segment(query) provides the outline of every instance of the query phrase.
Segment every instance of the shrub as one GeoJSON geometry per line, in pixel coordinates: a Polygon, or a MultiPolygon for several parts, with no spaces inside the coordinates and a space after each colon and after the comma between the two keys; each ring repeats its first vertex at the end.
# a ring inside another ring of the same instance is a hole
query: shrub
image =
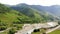
{"type": "Polygon", "coordinates": [[[14,34],[16,32],[16,28],[11,28],[8,33],[9,34],[14,34]]]}
{"type": "Polygon", "coordinates": [[[7,29],[8,28],[4,26],[0,26],[0,31],[7,29]]]}

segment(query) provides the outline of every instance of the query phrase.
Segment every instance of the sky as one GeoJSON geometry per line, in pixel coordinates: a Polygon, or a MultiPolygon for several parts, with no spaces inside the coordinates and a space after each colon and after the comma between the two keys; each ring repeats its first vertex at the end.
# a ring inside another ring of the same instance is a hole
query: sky
{"type": "Polygon", "coordinates": [[[31,5],[38,5],[47,6],[56,5],[60,5],[60,0],[0,0],[0,3],[4,4],[15,5],[21,3],[25,3],[31,5]]]}

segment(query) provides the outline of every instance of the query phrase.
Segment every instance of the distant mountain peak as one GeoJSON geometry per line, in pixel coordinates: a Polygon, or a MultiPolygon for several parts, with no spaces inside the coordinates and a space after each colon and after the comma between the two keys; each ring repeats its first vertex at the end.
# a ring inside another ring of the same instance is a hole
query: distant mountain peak
{"type": "Polygon", "coordinates": [[[60,5],[51,5],[53,6],[49,6],[52,7],[60,7],[60,5]]]}
{"type": "Polygon", "coordinates": [[[29,4],[23,3],[19,3],[21,4],[17,4],[17,6],[21,6],[22,5],[27,6],[29,4]]]}

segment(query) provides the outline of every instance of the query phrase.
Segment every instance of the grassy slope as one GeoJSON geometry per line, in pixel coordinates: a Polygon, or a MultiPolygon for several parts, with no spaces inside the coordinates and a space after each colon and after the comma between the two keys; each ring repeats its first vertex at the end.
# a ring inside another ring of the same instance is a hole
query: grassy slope
{"type": "Polygon", "coordinates": [[[10,32],[14,32],[12,31],[16,32],[14,31],[21,29],[23,25],[24,24],[17,24],[13,23],[16,22],[16,23],[20,20],[16,19],[22,17],[20,18],[25,17],[27,17],[21,13],[20,13],[17,11],[13,10],[8,7],[7,7],[2,4],[0,4],[0,30],[4,29],[3,31],[5,32],[0,32],[0,34],[6,34],[11,33],[8,31],[11,31],[7,28],[9,28],[13,29],[11,28],[15,29],[10,32]],[[9,30],[4,30],[6,29],[4,28],[8,29],[9,30]]]}
{"type": "Polygon", "coordinates": [[[48,34],[60,34],[60,30],[56,30],[50,33],[48,34]]]}

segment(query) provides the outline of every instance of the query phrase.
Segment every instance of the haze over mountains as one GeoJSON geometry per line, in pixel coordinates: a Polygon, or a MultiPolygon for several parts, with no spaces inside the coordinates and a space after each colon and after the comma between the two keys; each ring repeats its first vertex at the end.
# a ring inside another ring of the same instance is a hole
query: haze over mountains
{"type": "Polygon", "coordinates": [[[40,10],[48,12],[60,17],[60,5],[58,5],[46,6],[34,5],[31,6],[31,7],[36,9],[40,11],[40,10]]]}

